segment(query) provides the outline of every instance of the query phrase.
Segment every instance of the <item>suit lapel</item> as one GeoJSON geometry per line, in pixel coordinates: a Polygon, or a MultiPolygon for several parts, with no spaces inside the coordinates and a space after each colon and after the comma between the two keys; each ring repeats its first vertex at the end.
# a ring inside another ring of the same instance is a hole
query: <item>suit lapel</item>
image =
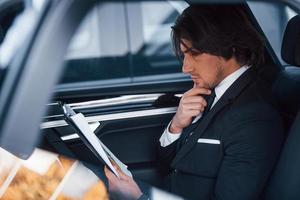
{"type": "Polygon", "coordinates": [[[188,141],[181,147],[177,153],[173,161],[172,162],[172,166],[173,166],[189,152],[197,142],[197,140],[201,137],[208,126],[213,119],[215,115],[219,112],[243,91],[246,87],[248,85],[253,81],[254,70],[250,68],[233,83],[227,90],[219,100],[209,112],[204,119],[200,121],[197,127],[194,131],[194,132],[195,133],[190,136],[188,141]]]}

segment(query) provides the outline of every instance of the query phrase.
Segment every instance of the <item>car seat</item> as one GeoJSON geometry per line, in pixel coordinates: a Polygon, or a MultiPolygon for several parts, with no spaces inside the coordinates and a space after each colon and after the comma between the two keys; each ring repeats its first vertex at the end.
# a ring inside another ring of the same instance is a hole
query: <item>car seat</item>
{"type": "Polygon", "coordinates": [[[300,32],[300,16],[297,15],[289,21],[285,31],[281,52],[283,60],[290,65],[285,67],[279,74],[279,75],[273,86],[273,91],[279,102],[280,110],[283,115],[283,117],[288,133],[279,159],[267,186],[264,195],[265,200],[300,200],[300,114],[299,110],[300,104],[300,32]]]}

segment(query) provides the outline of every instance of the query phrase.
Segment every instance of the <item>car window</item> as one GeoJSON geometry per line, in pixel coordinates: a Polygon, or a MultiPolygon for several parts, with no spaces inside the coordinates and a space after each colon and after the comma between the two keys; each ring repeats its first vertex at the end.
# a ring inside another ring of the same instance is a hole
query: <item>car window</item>
{"type": "Polygon", "coordinates": [[[25,2],[21,1],[14,1],[4,0],[0,2],[0,64],[0,86],[1,86],[9,67],[13,64],[12,61],[16,62],[18,55],[21,55],[25,50],[24,46],[29,43],[32,32],[37,23],[41,11],[43,7],[45,1],[39,1],[29,0],[25,2]]]}
{"type": "Polygon", "coordinates": [[[266,36],[269,42],[281,64],[285,65],[286,63],[282,60],[281,55],[281,47],[284,31],[289,20],[297,13],[288,6],[281,3],[277,3],[271,2],[273,3],[263,2],[257,2],[251,1],[253,2],[248,2],[249,7],[257,20],[262,30],[266,36]]]}
{"type": "Polygon", "coordinates": [[[74,36],[70,45],[68,53],[66,57],[65,64],[66,70],[61,81],[63,83],[70,83],[102,80],[128,77],[130,76],[129,65],[128,46],[126,37],[125,20],[125,8],[123,3],[106,3],[100,5],[93,9],[85,19],[77,32],[74,36]]]}
{"type": "Polygon", "coordinates": [[[93,9],[83,22],[81,26],[73,38],[67,55],[65,61],[65,72],[61,80],[61,85],[65,83],[81,83],[97,81],[106,84],[117,84],[127,82],[131,82],[133,78],[141,76],[148,76],[158,74],[164,74],[177,73],[181,72],[181,67],[172,50],[172,46],[170,40],[171,26],[174,22],[178,14],[184,9],[187,4],[179,1],[177,2],[141,2],[119,3],[104,3],[93,9]],[[147,10],[159,10],[159,12],[144,12],[147,10]]]}
{"type": "Polygon", "coordinates": [[[9,5],[3,5],[3,2],[0,14],[0,44],[1,44],[9,28],[12,24],[16,16],[21,13],[24,9],[24,4],[22,1],[18,1],[14,3],[5,3],[9,5]]]}
{"type": "Polygon", "coordinates": [[[170,41],[171,27],[179,14],[188,4],[179,1],[177,2],[152,2],[130,3],[128,5],[129,24],[130,44],[132,56],[132,64],[133,76],[136,77],[150,75],[174,73],[181,73],[181,66],[174,54],[172,50],[172,45],[170,41]],[[148,11],[156,11],[154,12],[146,12],[148,11]]]}

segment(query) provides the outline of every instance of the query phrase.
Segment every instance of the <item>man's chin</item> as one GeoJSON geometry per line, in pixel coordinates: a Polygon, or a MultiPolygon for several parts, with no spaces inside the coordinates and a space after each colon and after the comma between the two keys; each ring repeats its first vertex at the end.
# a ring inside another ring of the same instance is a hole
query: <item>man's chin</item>
{"type": "Polygon", "coordinates": [[[202,80],[200,81],[197,79],[192,79],[194,83],[194,85],[198,86],[196,87],[201,87],[209,89],[213,87],[211,87],[209,86],[211,85],[202,80]]]}

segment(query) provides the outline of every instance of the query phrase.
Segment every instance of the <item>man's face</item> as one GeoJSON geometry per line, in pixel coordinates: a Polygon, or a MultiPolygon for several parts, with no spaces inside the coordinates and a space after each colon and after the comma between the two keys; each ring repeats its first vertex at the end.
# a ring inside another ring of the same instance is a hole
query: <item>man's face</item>
{"type": "Polygon", "coordinates": [[[221,57],[220,57],[205,53],[198,53],[197,50],[193,49],[190,42],[184,39],[181,41],[185,44],[181,44],[180,48],[184,56],[183,64],[182,69],[183,73],[189,74],[196,85],[202,87],[208,88],[212,88],[219,84],[224,78],[224,65],[223,65],[225,60],[221,57]]]}

